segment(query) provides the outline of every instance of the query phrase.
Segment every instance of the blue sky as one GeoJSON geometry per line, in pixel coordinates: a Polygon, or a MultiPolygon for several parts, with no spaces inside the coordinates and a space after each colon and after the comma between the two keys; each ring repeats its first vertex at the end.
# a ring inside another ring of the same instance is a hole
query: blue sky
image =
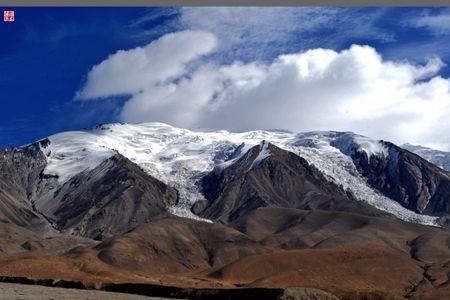
{"type": "MultiPolygon", "coordinates": [[[[74,99],[76,94],[88,85],[89,71],[118,50],[126,50],[146,45],[168,33],[186,30],[199,30],[213,33],[220,42],[216,50],[202,55],[201,64],[229,65],[238,60],[245,64],[254,62],[269,65],[281,54],[300,53],[309,49],[325,48],[339,52],[354,44],[371,46],[387,61],[406,61],[412,65],[425,65],[429,59],[438,57],[443,63],[433,76],[449,77],[450,70],[445,64],[450,62],[450,10],[422,8],[291,8],[276,9],[254,8],[245,9],[155,8],[15,8],[16,21],[12,23],[0,23],[2,42],[0,49],[0,147],[11,145],[21,145],[60,131],[81,129],[100,123],[123,121],[123,107],[130,97],[128,93],[109,94],[100,101],[74,99]]],[[[195,68],[199,61],[193,61],[186,67],[195,68]]],[[[153,115],[148,121],[158,121],[158,115],[153,115]]],[[[423,141],[429,144],[437,143],[432,140],[423,141]]],[[[379,132],[372,129],[367,132],[379,132]]],[[[134,121],[128,117],[127,121],[134,121]]]]}

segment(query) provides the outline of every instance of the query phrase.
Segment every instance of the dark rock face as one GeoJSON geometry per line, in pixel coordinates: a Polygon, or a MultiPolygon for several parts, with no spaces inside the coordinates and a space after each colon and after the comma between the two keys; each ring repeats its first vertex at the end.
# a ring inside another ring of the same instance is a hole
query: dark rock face
{"type": "Polygon", "coordinates": [[[41,199],[38,207],[47,217],[53,221],[57,229],[65,231],[70,230],[79,235],[96,239],[101,239],[126,232],[131,229],[160,215],[168,214],[167,207],[177,204],[178,192],[173,188],[148,175],[136,165],[121,155],[117,155],[105,161],[93,170],[82,172],[65,183],[46,199],[41,199]]]}
{"type": "Polygon", "coordinates": [[[389,142],[383,142],[384,146],[388,149],[388,155],[375,155],[368,157],[367,153],[363,151],[357,151],[357,147],[348,149],[348,151],[360,173],[367,178],[370,185],[387,196],[395,200],[407,208],[420,213],[438,215],[450,214],[450,174],[435,165],[416,155],[389,142]]]}
{"type": "Polygon", "coordinates": [[[324,176],[304,159],[291,152],[283,150],[271,144],[262,144],[251,149],[235,163],[222,170],[217,169],[206,176],[202,181],[203,192],[208,202],[203,201],[196,204],[192,210],[204,217],[225,222],[231,221],[259,207],[273,206],[277,207],[296,208],[310,210],[314,209],[327,210],[362,211],[369,214],[381,214],[377,210],[355,199],[350,195],[346,194],[341,188],[326,180],[324,176]],[[270,155],[260,160],[262,151],[269,151],[270,155]]]}
{"type": "Polygon", "coordinates": [[[38,228],[47,222],[38,213],[33,210],[30,200],[36,192],[37,181],[39,183],[41,171],[45,168],[46,160],[45,156],[40,149],[40,143],[46,143],[43,141],[21,148],[7,148],[0,151],[0,219],[20,226],[38,228]]]}
{"type": "Polygon", "coordinates": [[[52,226],[58,230],[66,231],[89,238],[102,239],[109,236],[126,232],[140,224],[158,216],[168,214],[167,207],[175,205],[178,198],[178,192],[173,188],[148,175],[136,165],[121,155],[117,155],[107,160],[93,170],[83,172],[61,185],[54,176],[47,176],[43,174],[46,164],[46,156],[41,150],[41,146],[45,147],[49,140],[43,140],[22,148],[8,148],[0,151],[0,220],[7,223],[29,228],[35,231],[41,229],[45,230],[52,226]]]}

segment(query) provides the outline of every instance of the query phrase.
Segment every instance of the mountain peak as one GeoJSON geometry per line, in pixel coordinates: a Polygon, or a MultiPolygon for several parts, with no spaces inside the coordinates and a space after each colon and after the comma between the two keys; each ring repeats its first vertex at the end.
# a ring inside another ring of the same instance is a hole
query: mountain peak
{"type": "Polygon", "coordinates": [[[428,217],[417,215],[404,208],[395,201],[383,195],[368,184],[355,166],[353,159],[354,153],[363,153],[369,162],[374,157],[389,157],[386,143],[368,138],[351,132],[323,131],[305,132],[296,134],[285,131],[276,131],[258,130],[246,132],[212,131],[195,131],[174,127],[163,123],[154,122],[138,124],[127,124],[117,123],[100,125],[92,130],[64,132],[48,137],[48,142],[40,146],[47,160],[43,175],[57,178],[58,184],[63,184],[81,172],[93,170],[105,160],[117,154],[122,155],[141,167],[146,173],[177,189],[181,195],[177,206],[170,209],[177,215],[195,218],[190,209],[194,203],[205,199],[196,183],[209,171],[227,168],[235,163],[254,146],[256,153],[247,166],[247,170],[257,167],[266,159],[271,156],[271,144],[282,149],[295,153],[323,172],[328,180],[342,186],[354,194],[359,200],[368,202],[382,210],[389,211],[406,220],[418,220],[427,224],[435,222],[428,217]]]}

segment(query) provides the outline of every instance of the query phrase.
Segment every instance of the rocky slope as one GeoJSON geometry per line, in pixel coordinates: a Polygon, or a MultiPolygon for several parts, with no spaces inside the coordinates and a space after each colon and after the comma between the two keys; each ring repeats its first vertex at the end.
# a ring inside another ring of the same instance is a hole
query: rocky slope
{"type": "Polygon", "coordinates": [[[33,209],[32,204],[30,200],[36,192],[38,182],[46,165],[46,159],[38,143],[20,148],[7,148],[0,151],[0,217],[1,221],[15,224],[21,226],[35,229],[45,227],[47,223],[43,217],[33,209]]]}
{"type": "Polygon", "coordinates": [[[377,141],[348,132],[312,132],[295,134],[283,131],[257,131],[242,133],[216,132],[195,132],[158,123],[136,125],[124,124],[103,125],[90,130],[62,133],[23,147],[1,150],[0,156],[0,276],[20,276],[36,279],[62,279],[79,282],[84,286],[101,286],[106,283],[126,283],[118,289],[155,290],[154,284],[191,288],[188,293],[205,297],[214,293],[197,288],[233,288],[213,292],[223,296],[242,292],[237,288],[270,287],[316,287],[344,299],[400,299],[404,297],[422,299],[444,298],[450,295],[449,283],[450,232],[446,230],[450,195],[448,173],[425,159],[389,142],[377,141]]]}
{"type": "Polygon", "coordinates": [[[176,217],[170,217],[153,221],[139,226],[130,232],[107,240],[96,247],[99,259],[109,264],[125,270],[144,272],[148,274],[162,274],[184,272],[195,270],[202,270],[222,266],[244,257],[263,253],[273,249],[258,243],[236,230],[223,225],[197,221],[189,219],[176,217]]]}
{"type": "Polygon", "coordinates": [[[177,191],[142,171],[139,167],[122,156],[118,154],[103,162],[92,170],[87,170],[76,175],[59,187],[35,200],[35,207],[49,219],[58,231],[69,231],[75,234],[100,240],[106,237],[112,236],[126,232],[140,224],[162,215],[169,214],[167,207],[176,205],[178,198],[177,191]]]}
{"type": "Polygon", "coordinates": [[[66,182],[60,183],[57,176],[47,175],[44,171],[47,164],[46,156],[41,149],[49,142],[45,140],[22,148],[4,149],[0,155],[0,216],[3,222],[10,223],[40,232],[68,232],[81,236],[96,239],[102,239],[109,236],[123,233],[155,217],[170,214],[167,208],[176,205],[179,192],[147,174],[138,166],[119,154],[110,157],[94,168],[85,170],[72,177],[66,182]]]}
{"type": "Polygon", "coordinates": [[[369,156],[364,152],[356,151],[354,147],[346,150],[352,158],[360,173],[367,178],[370,185],[389,197],[397,201],[407,208],[416,212],[435,215],[446,215],[450,213],[450,204],[448,196],[450,193],[450,174],[419,156],[388,142],[382,142],[388,155],[369,156]]]}
{"type": "Polygon", "coordinates": [[[230,222],[260,207],[270,206],[314,210],[323,210],[363,212],[369,214],[383,214],[374,208],[361,201],[326,179],[319,170],[309,164],[306,160],[291,152],[283,150],[265,141],[259,145],[253,147],[237,160],[224,168],[219,167],[203,178],[202,183],[204,193],[207,200],[196,203],[193,208],[194,212],[204,217],[223,222],[230,222]]]}

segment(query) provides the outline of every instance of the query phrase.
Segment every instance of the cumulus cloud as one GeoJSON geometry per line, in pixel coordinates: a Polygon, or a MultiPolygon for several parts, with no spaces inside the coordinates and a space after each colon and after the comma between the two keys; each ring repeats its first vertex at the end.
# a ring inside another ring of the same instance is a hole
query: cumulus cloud
{"type": "Polygon", "coordinates": [[[355,45],[339,52],[327,49],[313,49],[303,52],[279,56],[269,63],[256,62],[224,64],[203,61],[203,56],[211,54],[216,44],[214,35],[203,32],[188,31],[170,34],[143,47],[119,52],[107,58],[89,72],[85,86],[78,94],[80,98],[90,98],[107,97],[126,93],[132,95],[120,113],[121,120],[127,122],[159,121],[182,127],[237,130],[266,129],[288,129],[294,131],[325,130],[353,131],[373,137],[401,143],[408,142],[450,148],[450,81],[436,74],[444,64],[438,58],[430,59],[426,65],[418,65],[403,61],[387,61],[372,47],[355,45]],[[143,49],[152,49],[143,55],[143,49]]]}

